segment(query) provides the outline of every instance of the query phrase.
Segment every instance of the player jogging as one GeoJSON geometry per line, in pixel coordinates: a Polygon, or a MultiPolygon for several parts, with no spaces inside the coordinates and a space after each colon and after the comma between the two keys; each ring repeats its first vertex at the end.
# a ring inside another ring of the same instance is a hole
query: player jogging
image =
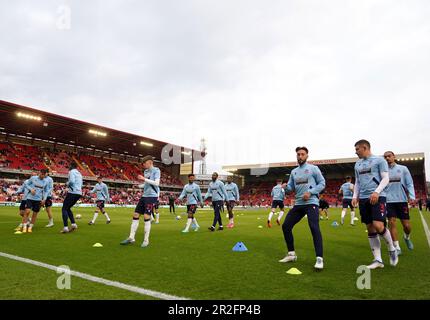
{"type": "Polygon", "coordinates": [[[307,214],[308,224],[312,234],[316,257],[315,269],[319,270],[323,270],[323,244],[322,237],[319,226],[319,204],[318,195],[325,189],[325,180],[320,170],[317,166],[307,163],[308,155],[308,149],[305,147],[299,147],[295,149],[299,166],[292,171],[286,189],[287,193],[295,192],[295,205],[288,213],[282,226],[285,240],[288,248],[288,253],[286,257],[279,261],[283,263],[288,262],[292,262],[297,260],[297,256],[295,252],[294,241],[292,230],[295,225],[307,214]]]}
{"type": "Polygon", "coordinates": [[[144,239],[141,246],[143,249],[149,245],[149,238],[151,227],[151,216],[154,210],[154,206],[158,200],[161,173],[159,168],[154,167],[154,158],[151,156],[146,156],[142,159],[144,168],[145,168],[143,176],[139,175],[138,179],[144,182],[138,187],[143,189],[143,194],[136,207],[133,216],[129,237],[120,243],[122,245],[127,245],[135,243],[135,235],[139,225],[139,219],[142,214],[144,218],[144,239]]]}
{"type": "Polygon", "coordinates": [[[188,233],[192,222],[195,226],[194,232],[199,230],[199,224],[194,216],[196,212],[197,205],[199,202],[203,208],[203,201],[200,188],[198,184],[194,183],[195,178],[195,174],[189,174],[188,177],[189,183],[184,186],[183,190],[178,199],[181,200],[186,196],[187,198],[187,208],[188,218],[187,223],[185,229],[181,232],[188,233]]]}
{"type": "Polygon", "coordinates": [[[208,190],[205,196],[204,201],[206,201],[211,195],[212,199],[212,203],[214,211],[214,217],[213,224],[208,229],[211,231],[215,231],[216,226],[217,222],[219,224],[218,231],[222,231],[223,229],[221,214],[221,208],[223,205],[223,199],[229,198],[226,192],[225,187],[222,181],[218,180],[218,173],[214,172],[212,175],[212,180],[209,184],[208,190]]]}
{"type": "Polygon", "coordinates": [[[355,225],[354,221],[355,215],[355,209],[353,205],[352,204],[353,193],[354,189],[354,185],[351,183],[352,179],[349,175],[346,178],[346,182],[340,187],[339,191],[339,195],[343,195],[342,206],[341,221],[341,225],[344,225],[344,222],[347,211],[349,207],[351,211],[351,220],[350,224],[353,226],[355,225]]]}
{"type": "Polygon", "coordinates": [[[226,226],[229,228],[233,228],[234,226],[234,216],[233,209],[236,203],[238,203],[240,198],[239,193],[239,189],[236,183],[233,182],[233,177],[228,175],[227,179],[227,183],[225,185],[227,196],[226,200],[227,200],[226,204],[228,212],[229,222],[230,223],[226,226]]]}
{"type": "Polygon", "coordinates": [[[271,220],[278,206],[280,210],[279,215],[276,221],[279,226],[284,213],[284,200],[286,195],[285,190],[288,181],[284,181],[280,179],[276,180],[277,185],[272,188],[271,195],[272,199],[271,210],[268,217],[267,225],[270,229],[272,226],[271,220]]]}
{"type": "Polygon", "coordinates": [[[360,140],[355,145],[356,154],[359,158],[355,165],[355,176],[356,178],[352,203],[355,208],[359,205],[361,220],[367,227],[369,243],[374,257],[374,261],[366,267],[370,269],[383,268],[384,266],[381,255],[381,244],[378,235],[385,240],[389,251],[390,263],[393,267],[398,264],[398,256],[393,243],[390,232],[385,227],[387,211],[386,204],[386,188],[389,183],[388,163],[381,157],[372,155],[370,143],[366,140],[360,140]]]}
{"type": "Polygon", "coordinates": [[[412,204],[415,200],[415,191],[412,177],[409,170],[406,166],[400,165],[395,162],[396,158],[394,153],[391,151],[384,152],[384,157],[388,164],[389,168],[389,183],[386,191],[387,193],[387,215],[389,223],[388,224],[392,239],[398,255],[402,254],[398,239],[398,235],[396,223],[396,218],[400,219],[404,233],[404,240],[409,250],[413,250],[413,244],[410,238],[411,228],[408,201],[412,204]]]}
{"type": "Polygon", "coordinates": [[[95,193],[97,198],[96,203],[97,209],[95,210],[93,218],[88,224],[91,225],[95,224],[95,222],[98,216],[99,212],[103,214],[104,215],[106,219],[106,223],[108,224],[112,221],[111,220],[108,214],[105,210],[105,203],[110,201],[110,197],[108,187],[102,180],[102,176],[98,176],[97,179],[97,183],[94,187],[90,192],[90,194],[94,194],[95,193]]]}
{"type": "Polygon", "coordinates": [[[73,213],[71,209],[77,202],[81,198],[82,194],[82,189],[83,181],[81,173],[77,170],[77,166],[76,162],[71,162],[69,168],[68,180],[66,184],[67,190],[67,194],[64,200],[62,208],[63,229],[62,229],[61,233],[67,233],[75,231],[78,228],[74,218],[73,213]],[[69,218],[71,223],[71,228],[68,227],[68,222],[69,218]]]}

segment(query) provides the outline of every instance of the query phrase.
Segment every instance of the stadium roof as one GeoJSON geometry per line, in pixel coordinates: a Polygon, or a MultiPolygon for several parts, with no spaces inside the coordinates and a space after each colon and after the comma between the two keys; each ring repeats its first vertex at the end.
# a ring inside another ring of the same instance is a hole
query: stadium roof
{"type": "MultiPolygon", "coordinates": [[[[258,170],[270,169],[270,171],[276,173],[276,171],[289,171],[298,165],[296,161],[289,162],[270,163],[262,164],[234,165],[228,165],[221,167],[225,171],[247,175],[252,170],[258,174],[258,170]]],[[[348,171],[348,170],[352,171],[357,160],[357,156],[353,158],[327,159],[328,160],[309,160],[308,163],[318,165],[324,173],[331,173],[348,171]]],[[[422,167],[424,171],[425,154],[421,152],[419,153],[397,154],[396,157],[398,162],[407,164],[409,168],[410,166],[422,167]]]]}
{"type": "MultiPolygon", "coordinates": [[[[49,141],[54,141],[69,145],[95,149],[101,151],[109,151],[109,153],[140,157],[150,155],[160,160],[163,147],[169,143],[137,135],[74,119],[1,100],[0,101],[0,130],[9,134],[18,135],[49,141]]],[[[193,149],[175,145],[171,145],[175,147],[180,147],[182,152],[187,154],[200,152],[193,149]]]]}

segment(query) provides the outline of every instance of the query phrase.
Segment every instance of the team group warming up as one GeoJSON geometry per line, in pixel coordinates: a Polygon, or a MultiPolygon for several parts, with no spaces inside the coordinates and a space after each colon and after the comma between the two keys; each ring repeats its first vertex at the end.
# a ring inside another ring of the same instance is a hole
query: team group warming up
{"type": "MultiPolygon", "coordinates": [[[[372,155],[370,143],[366,140],[360,140],[354,145],[358,160],[355,164],[354,177],[346,176],[338,192],[342,199],[341,226],[344,226],[349,209],[350,221],[346,226],[355,226],[357,208],[361,217],[361,222],[366,225],[368,239],[373,258],[368,269],[384,268],[384,261],[380,243],[384,242],[388,250],[389,264],[394,267],[398,264],[401,253],[397,220],[399,218],[403,231],[403,238],[407,248],[412,251],[411,231],[409,207],[415,204],[415,194],[412,176],[407,167],[396,163],[395,152],[387,151],[383,157],[372,155]]],[[[291,173],[288,180],[278,179],[271,192],[272,203],[267,222],[267,228],[273,228],[272,219],[276,216],[276,225],[281,226],[288,253],[278,262],[285,263],[298,261],[293,233],[296,224],[306,217],[313,241],[316,257],[315,270],[322,270],[324,266],[323,236],[320,230],[320,220],[329,218],[328,213],[329,205],[324,199],[323,193],[326,186],[326,182],[318,166],[308,163],[309,150],[305,147],[299,147],[295,149],[298,165],[291,173]],[[294,192],[295,199],[293,207],[286,213],[284,202],[286,196],[294,192]]],[[[224,230],[222,215],[226,204],[228,221],[227,228],[234,229],[234,208],[240,201],[239,187],[229,175],[225,184],[221,181],[217,173],[213,173],[207,193],[203,196],[193,174],[188,174],[188,182],[184,187],[177,200],[186,202],[187,220],[182,233],[196,232],[201,230],[197,220],[199,206],[203,208],[206,201],[210,200],[214,213],[213,223],[207,228],[212,232],[224,230]]],[[[149,247],[152,222],[159,223],[158,207],[159,203],[161,170],[155,166],[152,155],[142,158],[144,173],[135,178],[142,183],[137,186],[142,190],[142,195],[133,213],[128,237],[119,244],[130,245],[135,243],[140,220],[143,216],[144,232],[142,247],[149,247]]],[[[32,233],[41,208],[45,208],[49,222],[46,227],[54,227],[54,222],[51,210],[52,204],[53,180],[46,169],[42,169],[37,174],[29,177],[15,193],[23,195],[19,210],[21,221],[16,230],[25,233],[32,233]]],[[[63,224],[61,233],[65,234],[77,231],[78,227],[72,209],[82,196],[83,179],[75,162],[70,162],[68,180],[65,186],[67,193],[61,209],[63,224]]],[[[112,222],[104,206],[110,201],[109,188],[103,181],[103,177],[99,176],[89,195],[95,195],[96,207],[93,218],[88,224],[94,225],[99,215],[103,215],[107,224],[112,222]]],[[[174,199],[168,199],[171,207],[174,199]]]]}

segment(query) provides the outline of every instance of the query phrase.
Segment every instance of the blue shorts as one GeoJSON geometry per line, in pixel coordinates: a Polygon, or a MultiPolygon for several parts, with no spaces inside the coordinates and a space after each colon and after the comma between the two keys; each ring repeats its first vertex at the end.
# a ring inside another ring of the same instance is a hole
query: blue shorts
{"type": "Polygon", "coordinates": [[[370,199],[359,199],[359,207],[361,218],[361,222],[367,225],[372,223],[374,221],[386,222],[387,212],[386,197],[379,197],[379,200],[377,204],[373,205],[370,204],[370,199]]]}
{"type": "Polygon", "coordinates": [[[142,197],[139,201],[135,209],[135,212],[141,214],[146,214],[150,215],[153,214],[155,204],[157,203],[158,199],[157,197],[142,197]]]}

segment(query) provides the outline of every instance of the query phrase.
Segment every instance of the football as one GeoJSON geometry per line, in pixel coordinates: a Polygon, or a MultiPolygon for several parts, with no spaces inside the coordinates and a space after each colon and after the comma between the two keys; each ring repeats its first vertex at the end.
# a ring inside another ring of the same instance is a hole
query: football
{"type": "Polygon", "coordinates": [[[81,219],[82,217],[82,215],[81,214],[77,214],[76,217],[76,219],[81,219]]]}

